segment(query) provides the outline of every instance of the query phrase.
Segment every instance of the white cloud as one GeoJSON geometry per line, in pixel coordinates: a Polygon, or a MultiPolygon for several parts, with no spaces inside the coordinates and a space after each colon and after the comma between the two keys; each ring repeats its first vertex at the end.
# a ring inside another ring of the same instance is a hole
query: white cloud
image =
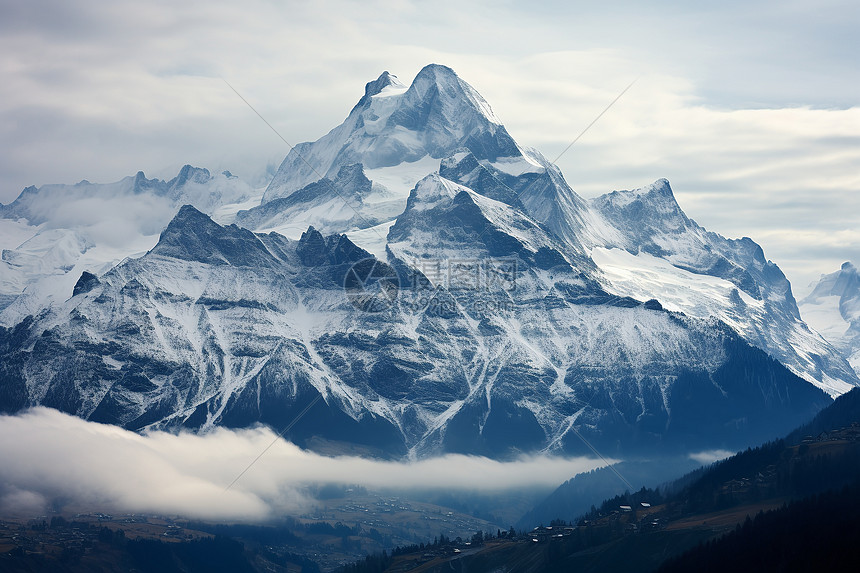
{"type": "Polygon", "coordinates": [[[689,458],[703,465],[708,465],[732,456],[736,453],[731,451],[718,449],[719,450],[711,450],[693,453],[689,454],[689,458]]]}
{"type": "Polygon", "coordinates": [[[386,489],[441,488],[446,490],[489,491],[535,486],[554,487],[576,474],[599,467],[603,462],[584,458],[525,457],[515,461],[501,462],[473,456],[451,455],[411,462],[381,461],[348,456],[328,457],[304,451],[265,428],[235,431],[222,429],[203,435],[156,432],[140,435],[112,426],[93,423],[46,408],[36,408],[15,416],[0,416],[0,435],[13,438],[0,441],[0,512],[20,511],[31,512],[59,499],[75,509],[145,512],[218,520],[261,521],[279,515],[304,511],[313,504],[303,486],[316,483],[339,483],[386,489]],[[228,490],[227,486],[274,440],[275,444],[228,490]]]}

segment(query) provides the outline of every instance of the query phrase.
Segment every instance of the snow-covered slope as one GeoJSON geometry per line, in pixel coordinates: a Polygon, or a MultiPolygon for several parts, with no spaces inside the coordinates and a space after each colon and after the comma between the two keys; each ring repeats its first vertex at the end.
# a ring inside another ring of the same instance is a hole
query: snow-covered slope
{"type": "Polygon", "coordinates": [[[440,174],[451,180],[467,186],[484,195],[522,209],[549,229],[571,249],[584,256],[591,246],[618,242],[623,239],[618,230],[606,221],[602,214],[595,210],[569,186],[558,169],[537,152],[532,150],[516,161],[506,163],[483,160],[467,149],[462,149],[445,158],[440,165],[440,174]]]}
{"type": "Polygon", "coordinates": [[[142,172],[112,184],[94,184],[84,181],[74,185],[46,185],[40,188],[28,187],[10,204],[0,208],[0,324],[12,325],[57,301],[65,299],[83,271],[104,274],[126,257],[142,255],[156,243],[160,233],[182,204],[189,203],[210,214],[223,206],[247,200],[255,193],[248,185],[228,173],[213,176],[206,170],[185,165],[171,181],[147,179],[142,172]]]}
{"type": "MultiPolygon", "coordinates": [[[[235,219],[235,223],[261,231],[274,231],[296,239],[309,225],[327,233],[334,233],[354,229],[365,229],[393,221],[403,210],[405,200],[403,195],[390,192],[388,188],[372,182],[368,179],[361,164],[342,166],[333,179],[325,178],[310,184],[286,197],[272,200],[252,209],[239,211],[235,219]]],[[[419,160],[419,169],[425,173],[434,171],[435,167],[419,160]]]]}
{"type": "Polygon", "coordinates": [[[813,287],[812,292],[799,303],[800,311],[805,321],[822,335],[844,354],[856,371],[860,374],[860,274],[855,266],[850,262],[845,262],[839,271],[823,276],[813,287]]]}
{"type": "Polygon", "coordinates": [[[730,326],[752,344],[768,352],[794,372],[835,397],[849,390],[857,384],[856,374],[832,345],[802,322],[789,282],[776,264],[766,259],[760,246],[750,239],[731,240],[704,229],[686,216],[676,201],[668,181],[662,179],[647,187],[630,191],[616,191],[594,199],[593,206],[611,224],[620,231],[619,237],[591,251],[592,258],[602,270],[608,289],[621,295],[637,298],[656,298],[668,308],[701,318],[716,317],[730,326]]]}
{"type": "Polygon", "coordinates": [[[100,277],[83,276],[71,298],[11,329],[1,329],[0,410],[11,411],[36,403],[128,428],[242,426],[261,421],[281,428],[318,395],[324,399],[289,435],[309,447],[323,443],[359,444],[383,455],[421,455],[449,451],[498,456],[540,450],[585,453],[580,434],[611,455],[748,445],[798,423],[829,401],[826,395],[795,376],[717,321],[691,318],[605,292],[565,254],[565,246],[525,214],[433,174],[410,194],[409,207],[390,230],[389,265],[372,259],[342,235],[325,236],[309,228],[297,242],[275,234],[256,234],[236,226],[221,227],[191,206],[183,207],[148,254],[122,263],[100,277]],[[369,263],[399,274],[399,294],[389,307],[367,313],[344,286],[350,270],[369,263]],[[431,273],[434,267],[444,269],[440,279],[431,273]]]}
{"type": "MultiPolygon", "coordinates": [[[[678,204],[667,179],[661,179],[646,187],[629,191],[616,191],[594,199],[592,204],[611,224],[621,231],[620,236],[612,246],[622,248],[635,254],[641,251],[665,259],[673,265],[697,274],[716,276],[727,280],[757,299],[765,297],[783,300],[796,307],[789,283],[777,266],[765,258],[761,247],[749,238],[731,240],[706,230],[687,217],[678,204]]],[[[799,315],[794,307],[793,315],[799,315]]]]}

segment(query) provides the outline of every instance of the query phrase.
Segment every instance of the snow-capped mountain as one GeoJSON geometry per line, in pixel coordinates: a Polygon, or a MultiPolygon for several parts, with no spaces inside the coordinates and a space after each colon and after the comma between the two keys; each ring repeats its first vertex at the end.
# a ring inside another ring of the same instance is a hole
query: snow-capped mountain
{"type": "MultiPolygon", "coordinates": [[[[409,193],[420,178],[439,169],[440,161],[459,149],[469,150],[477,159],[515,176],[544,174],[549,163],[536,152],[520,148],[507,132],[486,101],[451,69],[441,65],[429,65],[422,69],[408,88],[387,72],[366,85],[364,94],[344,122],[316,142],[299,144],[287,156],[267,189],[260,207],[240,216],[238,222],[253,221],[255,228],[290,232],[283,224],[291,221],[294,234],[298,222],[334,232],[362,229],[393,220],[402,212],[409,193]],[[342,168],[361,164],[365,177],[373,182],[372,189],[357,193],[353,185],[330,184],[343,176],[342,168]],[[273,215],[279,204],[284,206],[286,216],[273,215]]],[[[571,196],[568,202],[584,204],[580,198],[571,196]]],[[[550,171],[562,180],[556,169],[550,166],[550,171]]]]}
{"type": "Polygon", "coordinates": [[[471,149],[483,159],[504,161],[522,157],[522,152],[493,113],[486,101],[470,86],[447,67],[430,64],[422,69],[408,88],[387,72],[366,85],[365,93],[342,124],[316,142],[300,144],[285,159],[267,190],[263,202],[287,196],[324,176],[333,177],[343,166],[359,163],[372,170],[414,163],[428,157],[439,160],[451,150],[460,147],[471,149]]]}
{"type": "Polygon", "coordinates": [[[288,155],[266,192],[259,207],[240,213],[235,222],[261,232],[274,230],[296,239],[309,224],[328,233],[346,233],[369,251],[383,256],[386,233],[405,207],[407,194],[424,175],[436,171],[444,178],[519,209],[550,230],[583,267],[597,267],[594,277],[613,293],[643,300],[658,299],[668,308],[702,318],[719,317],[752,344],[774,356],[795,373],[836,397],[859,382],[854,371],[830,344],[801,320],[789,283],[777,265],[767,260],[760,246],[750,239],[730,240],[700,227],[682,212],[666,179],[634,191],[616,191],[589,202],[574,193],[558,169],[538,152],[516,145],[484,99],[449,68],[432,64],[421,71],[408,89],[387,72],[366,86],[364,95],[343,123],[316,142],[299,145],[288,155]]]}
{"type": "MultiPolygon", "coordinates": [[[[517,145],[480,95],[448,68],[431,64],[407,88],[387,72],[371,83],[344,123],[316,142],[300,144],[289,154],[257,205],[250,189],[221,192],[210,176],[182,208],[142,256],[129,258],[110,268],[81,268],[83,257],[63,277],[81,277],[49,298],[19,295],[2,313],[0,410],[11,411],[36,403],[131,428],[241,426],[262,422],[281,428],[316,398],[315,412],[293,428],[290,437],[311,447],[355,443],[387,456],[452,451],[504,456],[519,451],[585,451],[580,436],[610,453],[739,447],[778,435],[860,381],[842,355],[801,320],[787,279],[751,239],[729,240],[700,227],[680,210],[667,181],[586,201],[571,189],[558,169],[537,152],[517,145]]],[[[16,233],[25,221],[60,228],[49,216],[41,224],[25,206],[44,192],[42,187],[1,210],[16,233]]],[[[173,206],[189,183],[157,182],[118,197],[168,197],[173,206]]],[[[91,252],[101,245],[91,232],[66,250],[91,252]]],[[[36,268],[24,251],[10,257],[36,268]]]]}
{"type": "MultiPolygon", "coordinates": [[[[191,204],[209,214],[220,215],[223,206],[239,204],[255,197],[255,191],[228,172],[214,175],[207,170],[185,165],[172,180],[147,179],[142,171],[111,184],[92,184],[85,180],[75,185],[49,185],[26,188],[14,202],[0,207],[0,324],[13,325],[29,315],[37,313],[54,302],[67,299],[70,291],[84,270],[101,275],[128,256],[140,256],[155,245],[160,233],[182,204],[191,204]]],[[[232,218],[237,208],[227,213],[232,218]]]]}
{"type": "Polygon", "coordinates": [[[860,274],[855,266],[850,262],[844,262],[839,271],[825,275],[814,285],[811,293],[800,302],[800,311],[804,319],[845,355],[855,371],[860,372],[860,274]]]}
{"type": "Polygon", "coordinates": [[[310,416],[295,426],[290,437],[313,448],[328,443],[355,444],[389,455],[455,451],[500,456],[535,450],[586,452],[578,434],[609,453],[676,451],[694,447],[743,446],[791,426],[830,401],[824,393],[795,376],[719,322],[690,318],[605,292],[566,256],[564,246],[525,214],[510,211],[507,206],[431,174],[411,194],[407,210],[391,230],[389,263],[376,261],[400,282],[398,298],[378,312],[367,312],[344,287],[344,276],[370,257],[341,234],[324,237],[311,227],[297,242],[275,234],[256,234],[236,226],[222,227],[192,207],[183,207],[147,255],[126,261],[100,277],[82,276],[76,295],[44,314],[0,333],[4,357],[2,409],[9,412],[36,402],[91,419],[132,428],[242,426],[260,421],[282,427],[319,394],[323,399],[310,416]],[[424,261],[443,263],[442,278],[413,259],[426,254],[424,261]]]}
{"type": "Polygon", "coordinates": [[[642,300],[657,299],[669,309],[700,318],[715,317],[730,326],[752,344],[771,354],[796,374],[836,397],[858,383],[854,371],[826,340],[802,321],[788,281],[777,265],[766,259],[760,246],[748,238],[733,241],[702,228],[683,213],[665,179],[639,190],[612,192],[587,203],[572,191],[556,168],[549,166],[542,172],[512,176],[464,151],[442,160],[439,173],[446,178],[520,208],[557,236],[584,269],[594,268],[593,277],[612,293],[642,300]]]}
{"type": "Polygon", "coordinates": [[[663,179],[645,188],[631,191],[617,191],[595,199],[592,204],[619,232],[624,239],[593,248],[591,256],[609,282],[609,290],[625,296],[659,299],[666,308],[701,318],[716,317],[730,326],[750,343],[766,351],[794,372],[835,397],[851,389],[856,382],[851,369],[824,338],[805,324],[801,318],[789,282],[777,265],[766,259],[760,246],[749,238],[731,240],[706,230],[687,217],[676,202],[668,181],[663,179]]]}

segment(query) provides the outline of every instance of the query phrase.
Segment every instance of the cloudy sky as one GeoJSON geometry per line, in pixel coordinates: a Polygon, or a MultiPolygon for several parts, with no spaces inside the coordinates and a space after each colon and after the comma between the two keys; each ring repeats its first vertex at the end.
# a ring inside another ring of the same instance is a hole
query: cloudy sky
{"type": "Polygon", "coordinates": [[[730,237],[752,236],[786,272],[799,292],[816,276],[860,255],[860,72],[856,62],[860,4],[850,1],[721,2],[694,8],[682,2],[550,2],[528,7],[522,2],[281,2],[254,0],[235,4],[213,1],[165,2],[0,0],[0,202],[9,202],[28,184],[114,181],[142,169],[148,176],[172,177],[184,163],[233,172],[260,186],[289,149],[221,81],[225,77],[290,143],[316,139],[342,121],[363,92],[363,85],[387,69],[407,83],[429,62],[448,64],[485,96],[516,140],[554,159],[631,80],[637,82],[599,122],[558,161],[572,187],[585,196],[645,185],[660,177],[668,177],[684,210],[705,227],[730,237]]]}

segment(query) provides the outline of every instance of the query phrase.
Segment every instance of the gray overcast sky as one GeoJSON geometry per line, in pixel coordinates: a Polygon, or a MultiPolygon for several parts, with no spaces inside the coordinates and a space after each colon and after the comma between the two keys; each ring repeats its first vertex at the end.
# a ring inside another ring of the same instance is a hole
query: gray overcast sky
{"type": "Polygon", "coordinates": [[[289,150],[218,78],[227,78],[291,143],[316,139],[342,121],[363,92],[363,85],[387,69],[408,83],[423,65],[433,62],[449,65],[484,95],[516,140],[554,158],[632,79],[640,80],[559,162],[570,184],[584,196],[645,185],[660,177],[668,177],[685,212],[711,230],[730,237],[752,236],[789,276],[798,292],[820,273],[834,271],[843,260],[860,261],[860,72],[857,62],[860,2],[725,2],[691,5],[681,2],[548,2],[526,8],[522,2],[281,2],[253,0],[240,4],[206,1],[169,2],[0,0],[0,202],[10,202],[26,185],[78,181],[110,182],[142,170],[149,176],[172,177],[184,162],[234,173],[259,184],[289,150]]]}

